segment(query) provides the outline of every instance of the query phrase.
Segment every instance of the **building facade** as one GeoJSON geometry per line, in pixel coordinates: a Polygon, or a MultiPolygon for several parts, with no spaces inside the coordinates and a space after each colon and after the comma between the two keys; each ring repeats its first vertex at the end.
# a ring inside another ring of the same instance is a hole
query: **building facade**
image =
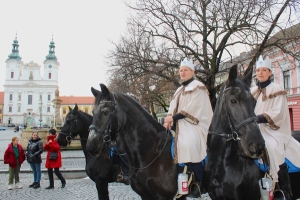
{"type": "Polygon", "coordinates": [[[12,53],[8,55],[8,59],[6,61],[6,74],[4,88],[3,117],[2,123],[5,125],[12,124],[26,124],[30,126],[41,126],[44,124],[51,125],[55,111],[54,110],[52,101],[55,96],[55,90],[58,89],[58,78],[59,64],[55,55],[55,46],[53,40],[50,43],[49,48],[49,52],[44,61],[42,66],[32,61],[25,64],[21,61],[22,59],[19,53],[19,45],[16,37],[12,45],[12,53]],[[41,69],[43,69],[43,75],[41,75],[41,69]]]}
{"type": "Polygon", "coordinates": [[[0,126],[2,126],[3,120],[3,114],[4,100],[4,92],[0,92],[0,126]]]}

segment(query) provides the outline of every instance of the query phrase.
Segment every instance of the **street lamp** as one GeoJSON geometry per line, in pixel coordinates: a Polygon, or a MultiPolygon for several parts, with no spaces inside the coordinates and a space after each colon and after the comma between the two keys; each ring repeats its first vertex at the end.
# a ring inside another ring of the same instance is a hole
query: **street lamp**
{"type": "Polygon", "coordinates": [[[41,98],[40,102],[41,100],[40,105],[40,120],[39,118],[40,125],[40,129],[42,126],[42,120],[43,122],[42,115],[42,109],[43,103],[41,98]]]}

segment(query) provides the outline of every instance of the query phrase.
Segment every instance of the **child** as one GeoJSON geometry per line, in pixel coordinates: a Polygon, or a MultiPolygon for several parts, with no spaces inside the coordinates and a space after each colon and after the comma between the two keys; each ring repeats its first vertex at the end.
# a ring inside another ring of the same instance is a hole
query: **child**
{"type": "Polygon", "coordinates": [[[22,185],[20,185],[19,180],[19,176],[21,164],[24,162],[25,158],[25,153],[21,145],[19,143],[18,145],[19,139],[18,137],[14,137],[13,136],[12,141],[8,146],[4,154],[4,164],[9,164],[9,184],[8,189],[11,190],[13,189],[13,181],[15,178],[15,188],[19,189],[22,188],[22,185]]]}

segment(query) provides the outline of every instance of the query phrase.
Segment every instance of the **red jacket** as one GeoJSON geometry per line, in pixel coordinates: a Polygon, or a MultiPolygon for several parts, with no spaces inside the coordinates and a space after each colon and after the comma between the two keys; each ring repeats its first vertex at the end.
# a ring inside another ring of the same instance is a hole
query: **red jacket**
{"type": "Polygon", "coordinates": [[[53,139],[55,139],[57,135],[49,135],[51,136],[47,136],[47,142],[44,146],[44,150],[47,150],[46,162],[45,167],[48,168],[60,168],[62,166],[61,157],[60,147],[56,140],[53,139]],[[58,155],[56,160],[50,160],[50,152],[58,152],[58,155]],[[48,144],[47,144],[49,140],[52,140],[52,142],[48,144]]]}
{"type": "MultiPolygon", "coordinates": [[[[8,143],[8,148],[6,150],[4,154],[4,164],[10,164],[8,165],[12,168],[16,168],[16,157],[13,149],[13,145],[11,142],[9,145],[8,143]]],[[[17,144],[19,157],[19,165],[22,166],[20,165],[24,162],[25,158],[25,153],[21,145],[19,144],[17,144]]]]}

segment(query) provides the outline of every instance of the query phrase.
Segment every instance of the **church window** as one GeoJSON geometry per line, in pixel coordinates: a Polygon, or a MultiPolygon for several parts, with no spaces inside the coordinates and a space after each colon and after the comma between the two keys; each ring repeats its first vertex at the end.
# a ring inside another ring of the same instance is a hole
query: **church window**
{"type": "Polygon", "coordinates": [[[31,105],[32,105],[32,95],[28,95],[28,104],[31,105]]]}
{"type": "Polygon", "coordinates": [[[18,112],[21,112],[21,106],[19,104],[18,108],[18,112]]]}
{"type": "Polygon", "coordinates": [[[48,95],[48,101],[52,100],[51,99],[51,95],[49,93],[48,95]]]}
{"type": "Polygon", "coordinates": [[[9,96],[9,100],[12,101],[13,99],[13,94],[10,94],[9,96]]]}
{"type": "Polygon", "coordinates": [[[11,78],[14,78],[14,72],[11,72],[11,78]]]}
{"type": "Polygon", "coordinates": [[[49,79],[51,79],[51,73],[49,73],[48,76],[49,79]]]}
{"type": "Polygon", "coordinates": [[[12,112],[12,107],[10,106],[9,108],[9,112],[12,112]]]}
{"type": "Polygon", "coordinates": [[[47,107],[47,112],[50,112],[50,106],[47,107]]]}

